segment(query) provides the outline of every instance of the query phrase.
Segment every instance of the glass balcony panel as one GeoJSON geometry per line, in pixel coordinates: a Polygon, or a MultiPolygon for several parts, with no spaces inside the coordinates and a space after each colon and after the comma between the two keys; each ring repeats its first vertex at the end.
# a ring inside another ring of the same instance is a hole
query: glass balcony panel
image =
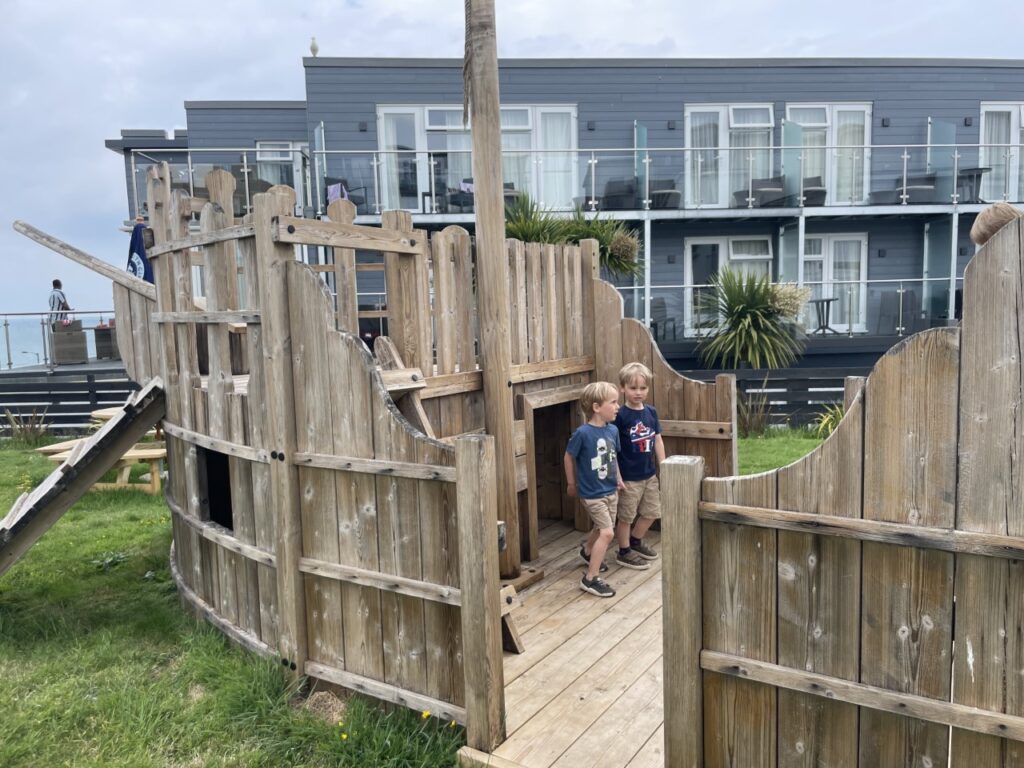
{"type": "Polygon", "coordinates": [[[572,198],[573,207],[588,211],[600,210],[600,197],[601,189],[597,189],[597,154],[581,150],[576,155],[576,178],[579,180],[572,198]]]}
{"type": "Polygon", "coordinates": [[[684,300],[684,288],[680,286],[667,288],[651,287],[650,331],[655,340],[660,343],[681,341],[688,336],[687,327],[685,323],[684,300]]]}
{"type": "Polygon", "coordinates": [[[908,204],[929,202],[933,202],[935,198],[934,174],[929,177],[925,165],[927,154],[926,148],[907,148],[896,146],[871,148],[871,176],[868,200],[871,205],[901,205],[905,199],[908,204]]]}
{"type": "Polygon", "coordinates": [[[685,182],[685,154],[679,150],[660,151],[652,150],[648,152],[649,197],[651,209],[678,209],[683,207],[683,197],[685,182]]]}
{"type": "Polygon", "coordinates": [[[930,123],[929,138],[929,146],[927,150],[927,171],[935,175],[935,202],[945,204],[951,203],[956,181],[954,174],[954,159],[956,136],[956,126],[951,123],[934,120],[930,123]]]}
{"type": "MultiPolygon", "coordinates": [[[[380,191],[375,179],[374,153],[328,153],[319,161],[327,165],[323,175],[324,189],[320,192],[324,209],[336,199],[348,199],[356,208],[358,214],[370,214],[379,213],[383,206],[379,196],[380,191]]],[[[398,161],[397,157],[388,168],[393,169],[398,161]]]]}
{"type": "Polygon", "coordinates": [[[638,180],[635,174],[636,167],[634,151],[621,152],[602,152],[597,154],[596,177],[596,184],[600,210],[612,211],[637,210],[643,207],[643,190],[639,188],[638,180]]]}
{"type": "Polygon", "coordinates": [[[766,146],[760,133],[752,133],[733,136],[734,146],[721,150],[720,178],[726,181],[726,199],[728,207],[737,208],[772,207],[785,207],[785,186],[783,177],[779,169],[779,159],[772,150],[766,146]],[[750,146],[735,146],[736,140],[746,140],[750,146]]]}

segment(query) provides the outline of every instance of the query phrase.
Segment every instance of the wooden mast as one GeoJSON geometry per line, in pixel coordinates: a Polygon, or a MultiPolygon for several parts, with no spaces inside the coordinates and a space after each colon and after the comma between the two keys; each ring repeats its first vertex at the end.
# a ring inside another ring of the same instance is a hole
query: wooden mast
{"type": "Polygon", "coordinates": [[[508,264],[505,256],[504,208],[501,152],[500,109],[494,0],[466,0],[465,93],[472,128],[472,167],[474,183],[480,350],[484,388],[486,429],[495,439],[498,518],[506,523],[507,547],[501,556],[500,569],[502,577],[513,578],[519,575],[521,553],[515,480],[512,397],[510,377],[511,361],[508,296],[508,264]]]}

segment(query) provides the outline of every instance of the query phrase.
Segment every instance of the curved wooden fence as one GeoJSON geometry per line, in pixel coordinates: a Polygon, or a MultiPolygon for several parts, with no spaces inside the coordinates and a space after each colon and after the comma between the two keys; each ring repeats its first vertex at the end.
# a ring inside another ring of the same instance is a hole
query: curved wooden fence
{"type": "Polygon", "coordinates": [[[1024,597],[1024,476],[1017,463],[1024,441],[1022,370],[1022,235],[1016,222],[995,236],[966,269],[963,327],[927,331],[907,339],[880,360],[834,434],[814,452],[790,466],[755,476],[704,479],[701,460],[673,457],[664,468],[666,511],[664,524],[666,765],[676,766],[1011,766],[1024,760],[1024,678],[1021,674],[1024,597]]]}

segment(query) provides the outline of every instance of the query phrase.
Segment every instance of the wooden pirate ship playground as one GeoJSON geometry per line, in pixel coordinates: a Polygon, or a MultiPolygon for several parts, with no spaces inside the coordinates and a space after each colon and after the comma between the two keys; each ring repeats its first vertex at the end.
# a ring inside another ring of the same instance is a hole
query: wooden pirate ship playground
{"type": "Polygon", "coordinates": [[[1024,233],[1018,221],[1004,228],[976,256],[965,274],[963,327],[931,330],[909,338],[883,358],[867,380],[849,380],[846,415],[834,434],[807,457],[776,471],[736,478],[732,378],[698,385],[671,372],[644,327],[623,317],[617,292],[599,277],[594,243],[557,247],[507,242],[503,253],[511,277],[501,290],[509,312],[508,425],[488,426],[480,322],[480,255],[464,230],[419,233],[402,213],[388,214],[381,228],[355,226],[347,202],[333,204],[328,222],[295,219],[291,189],[276,188],[258,197],[251,220],[228,221],[231,177],[213,173],[210,202],[171,192],[165,167],[150,176],[156,288],[116,275],[119,345],[141,392],[0,523],[1,573],[148,427],[163,417],[170,475],[164,491],[173,515],[172,570],[183,602],[235,641],[302,674],[466,723],[463,766],[1013,766],[1023,755],[1024,515],[1022,330],[1024,233]],[[649,363],[670,457],[661,470],[664,504],[661,558],[650,571],[610,571],[616,598],[595,600],[577,590],[582,517],[561,486],[557,460],[577,416],[572,404],[587,381],[610,378],[630,358],[649,363]],[[356,335],[355,275],[366,268],[384,273],[388,335],[371,352],[356,335]],[[295,258],[307,246],[323,247],[327,260],[312,268],[295,258]],[[506,428],[513,461],[502,465],[495,447],[506,428]],[[501,477],[514,489],[512,515],[502,511],[501,477]],[[189,235],[187,221],[195,214],[201,232],[189,235]]]}

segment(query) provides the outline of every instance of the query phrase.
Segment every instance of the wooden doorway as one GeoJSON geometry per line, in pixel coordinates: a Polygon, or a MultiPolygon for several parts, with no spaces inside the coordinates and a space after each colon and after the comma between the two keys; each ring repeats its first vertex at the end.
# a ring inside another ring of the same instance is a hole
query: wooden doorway
{"type": "Polygon", "coordinates": [[[568,440],[572,433],[582,422],[576,403],[586,385],[571,385],[520,395],[521,412],[525,423],[525,456],[527,475],[527,502],[521,522],[523,560],[536,560],[539,556],[538,522],[540,518],[564,520],[574,525],[577,530],[588,530],[590,521],[577,500],[567,497],[563,466],[563,457],[568,440]]]}

